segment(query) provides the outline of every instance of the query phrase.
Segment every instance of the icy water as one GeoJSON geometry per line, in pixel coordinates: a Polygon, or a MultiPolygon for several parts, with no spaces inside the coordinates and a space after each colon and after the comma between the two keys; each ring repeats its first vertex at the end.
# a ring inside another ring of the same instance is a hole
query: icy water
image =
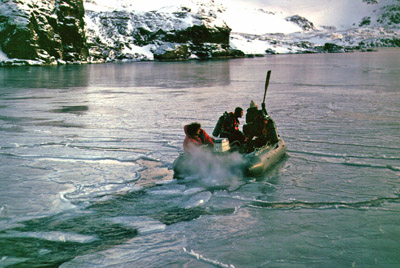
{"type": "Polygon", "coordinates": [[[400,267],[400,49],[386,49],[372,53],[284,55],[222,61],[158,63],[152,62],[53,67],[0,68],[0,267],[321,267],[400,267]],[[251,100],[262,102],[266,72],[270,69],[272,74],[267,96],[267,107],[288,147],[286,157],[261,178],[246,178],[232,174],[227,170],[212,170],[200,178],[190,177],[177,181],[172,179],[172,162],[182,151],[183,125],[197,120],[210,134],[221,112],[233,110],[237,106],[247,108],[251,100]]]}

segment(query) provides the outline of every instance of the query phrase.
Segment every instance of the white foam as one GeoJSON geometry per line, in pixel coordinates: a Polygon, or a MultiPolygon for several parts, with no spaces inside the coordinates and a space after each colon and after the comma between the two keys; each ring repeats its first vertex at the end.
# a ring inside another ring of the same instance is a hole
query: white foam
{"type": "Polygon", "coordinates": [[[209,201],[212,195],[211,192],[207,191],[208,192],[202,192],[197,194],[192,197],[186,202],[183,205],[183,207],[187,208],[191,208],[204,205],[205,204],[209,201]]]}
{"type": "Polygon", "coordinates": [[[189,251],[185,248],[183,248],[183,251],[188,254],[194,257],[199,260],[203,261],[204,262],[212,264],[218,267],[227,268],[234,268],[236,267],[232,264],[227,264],[220,262],[216,260],[213,260],[209,258],[204,257],[203,255],[195,252],[196,251],[191,250],[189,251]]]}
{"type": "Polygon", "coordinates": [[[134,216],[130,217],[130,216],[125,217],[121,216],[123,217],[117,217],[110,219],[113,223],[115,223],[123,225],[127,227],[132,227],[136,229],[137,229],[138,233],[141,234],[146,234],[165,231],[166,225],[157,220],[154,219],[149,217],[141,216],[134,216]]]}
{"type": "Polygon", "coordinates": [[[28,237],[41,239],[58,242],[69,242],[86,243],[90,243],[94,241],[98,240],[98,238],[94,236],[90,236],[74,233],[59,232],[55,231],[45,232],[21,232],[7,231],[6,233],[0,234],[0,237],[4,238],[21,237],[28,237]]]}
{"type": "Polygon", "coordinates": [[[203,188],[197,187],[195,188],[191,188],[187,190],[186,190],[182,193],[185,195],[190,195],[206,190],[203,188]]]}
{"type": "Polygon", "coordinates": [[[24,262],[30,259],[26,258],[20,258],[9,256],[2,256],[0,260],[0,267],[8,267],[12,265],[24,262]]]}
{"type": "Polygon", "coordinates": [[[0,50],[0,61],[8,61],[9,59],[5,53],[1,50],[1,47],[0,50]]]}

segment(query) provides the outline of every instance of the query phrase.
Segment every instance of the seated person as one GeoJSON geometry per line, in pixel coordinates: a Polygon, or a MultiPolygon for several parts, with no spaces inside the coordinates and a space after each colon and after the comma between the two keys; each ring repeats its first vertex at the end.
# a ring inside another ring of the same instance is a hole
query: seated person
{"type": "Polygon", "coordinates": [[[239,130],[239,124],[240,124],[239,120],[243,115],[243,109],[239,107],[237,107],[234,112],[230,112],[224,120],[220,135],[221,138],[227,138],[232,145],[235,141],[239,141],[239,145],[244,143],[245,139],[245,135],[239,130]]]}
{"type": "Polygon", "coordinates": [[[255,143],[255,147],[259,147],[263,146],[267,144],[273,144],[277,142],[278,142],[278,136],[276,130],[276,126],[274,122],[270,116],[266,115],[265,115],[263,119],[263,127],[261,131],[261,135],[256,138],[255,143]]]}
{"type": "Polygon", "coordinates": [[[263,110],[258,110],[257,104],[253,101],[251,101],[250,106],[247,110],[246,119],[247,124],[243,126],[244,133],[248,138],[248,150],[251,151],[255,148],[261,147],[267,144],[267,143],[272,144],[276,143],[278,140],[278,136],[276,132],[276,127],[274,122],[267,113],[265,109],[265,104],[263,103],[263,110]]]}
{"type": "Polygon", "coordinates": [[[257,103],[252,100],[250,103],[250,107],[247,109],[246,116],[246,122],[247,124],[252,123],[254,122],[257,116],[259,116],[262,111],[258,110],[258,106],[257,103]]]}
{"type": "Polygon", "coordinates": [[[192,123],[184,126],[184,129],[186,136],[183,143],[183,148],[185,153],[190,153],[192,152],[203,145],[204,145],[208,146],[212,148],[214,144],[214,139],[209,136],[201,127],[201,123],[194,122],[192,123]]]}
{"type": "Polygon", "coordinates": [[[258,108],[257,104],[253,101],[251,101],[250,106],[247,110],[246,117],[246,123],[243,127],[243,130],[245,134],[248,138],[248,140],[253,140],[251,139],[255,136],[261,136],[262,134],[261,132],[264,126],[264,115],[262,110],[258,110],[258,108]]]}

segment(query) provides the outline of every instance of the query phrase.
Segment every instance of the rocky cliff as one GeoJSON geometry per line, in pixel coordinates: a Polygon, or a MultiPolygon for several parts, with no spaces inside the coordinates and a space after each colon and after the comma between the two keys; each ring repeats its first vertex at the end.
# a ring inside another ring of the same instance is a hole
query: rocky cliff
{"type": "Polygon", "coordinates": [[[1,0],[0,15],[0,47],[3,52],[9,58],[22,60],[14,60],[13,63],[26,62],[33,64],[52,64],[68,62],[75,62],[86,61],[88,54],[88,48],[86,43],[84,18],[85,12],[82,0],[69,0],[35,1],[1,0]]]}
{"type": "Polygon", "coordinates": [[[207,5],[199,3],[195,6],[184,5],[156,11],[143,12],[129,11],[100,11],[90,10],[90,4],[86,10],[87,34],[91,60],[95,62],[111,61],[116,59],[141,60],[185,60],[193,58],[204,59],[220,57],[233,57],[243,55],[240,51],[230,49],[229,42],[231,29],[222,21],[218,20],[219,7],[211,1],[207,5]],[[146,48],[140,54],[141,48],[146,48]]]}

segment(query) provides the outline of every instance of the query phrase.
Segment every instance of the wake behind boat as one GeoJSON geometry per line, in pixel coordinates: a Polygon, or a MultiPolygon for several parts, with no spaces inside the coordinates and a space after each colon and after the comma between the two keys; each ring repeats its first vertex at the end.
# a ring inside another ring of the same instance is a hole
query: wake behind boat
{"type": "Polygon", "coordinates": [[[213,169],[218,168],[222,168],[233,173],[239,173],[249,177],[258,177],[265,173],[269,169],[283,158],[286,152],[287,148],[283,139],[279,138],[277,143],[266,145],[256,149],[250,153],[241,153],[235,149],[230,149],[224,152],[218,152],[218,144],[227,142],[224,140],[216,140],[215,146],[213,152],[201,149],[197,153],[193,154],[184,153],[179,155],[173,164],[174,178],[181,179],[190,176],[199,175],[203,175],[207,173],[213,173],[213,169]]]}

